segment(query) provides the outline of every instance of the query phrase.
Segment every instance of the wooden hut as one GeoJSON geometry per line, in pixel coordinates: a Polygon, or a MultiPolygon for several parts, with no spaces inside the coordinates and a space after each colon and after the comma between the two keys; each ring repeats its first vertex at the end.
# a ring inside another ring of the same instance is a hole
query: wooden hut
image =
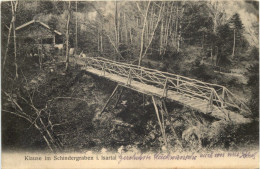
{"type": "Polygon", "coordinates": [[[30,56],[41,53],[47,53],[51,51],[52,50],[54,50],[55,46],[59,45],[59,46],[63,44],[62,35],[59,31],[51,29],[48,25],[42,22],[34,20],[32,20],[16,28],[16,31],[18,48],[20,52],[24,52],[28,55],[29,54],[30,56]]]}

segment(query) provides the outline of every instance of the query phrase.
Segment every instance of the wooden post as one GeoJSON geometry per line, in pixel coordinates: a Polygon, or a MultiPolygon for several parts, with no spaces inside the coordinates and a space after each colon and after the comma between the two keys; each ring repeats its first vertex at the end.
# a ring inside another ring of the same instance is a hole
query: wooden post
{"type": "Polygon", "coordinates": [[[55,37],[55,33],[53,33],[53,48],[55,45],[56,41],[55,37]]]}
{"type": "Polygon", "coordinates": [[[105,77],[105,63],[104,61],[102,69],[103,70],[103,74],[105,77]]]}
{"type": "Polygon", "coordinates": [[[156,113],[159,124],[162,134],[164,141],[165,146],[167,146],[167,142],[165,134],[165,130],[164,132],[162,125],[159,115],[159,113],[158,108],[155,102],[154,96],[152,96],[152,99],[153,103],[156,113]]]}
{"type": "Polygon", "coordinates": [[[222,96],[221,107],[224,107],[224,103],[225,99],[224,101],[225,97],[225,88],[223,86],[222,91],[222,96]]]}
{"type": "Polygon", "coordinates": [[[211,92],[209,100],[209,104],[208,104],[210,108],[210,111],[212,111],[213,106],[212,108],[213,104],[213,90],[211,90],[211,92]]]}
{"type": "Polygon", "coordinates": [[[127,85],[130,85],[131,83],[131,77],[132,79],[131,74],[131,68],[130,68],[127,81],[127,85]]]}
{"type": "Polygon", "coordinates": [[[177,90],[179,93],[179,78],[180,78],[178,74],[177,76],[177,90]]]}
{"type": "MultiPolygon", "coordinates": [[[[160,110],[161,114],[162,122],[162,126],[164,134],[165,139],[166,137],[165,129],[165,125],[164,120],[165,122],[164,117],[164,110],[162,108],[162,104],[160,101],[159,107],[160,105],[161,110],[160,108],[161,112],[160,110]]],[[[167,141],[165,142],[167,143],[167,141]]],[[[167,146],[167,144],[165,145],[167,146]]]]}
{"type": "Polygon", "coordinates": [[[111,99],[112,99],[116,92],[119,86],[120,85],[117,85],[111,95],[102,109],[100,113],[102,114],[109,103],[111,99]]]}
{"type": "Polygon", "coordinates": [[[162,98],[162,105],[163,107],[162,108],[164,109],[167,116],[169,115],[165,102],[164,98],[163,100],[162,98]]]}
{"type": "Polygon", "coordinates": [[[168,78],[166,78],[164,86],[163,93],[162,97],[167,97],[167,86],[168,78]]]}

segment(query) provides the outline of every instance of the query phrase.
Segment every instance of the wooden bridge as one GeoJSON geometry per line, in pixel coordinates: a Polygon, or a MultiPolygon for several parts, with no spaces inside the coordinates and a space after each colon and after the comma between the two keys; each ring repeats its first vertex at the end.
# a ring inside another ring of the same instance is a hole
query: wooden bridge
{"type": "MultiPolygon", "coordinates": [[[[179,103],[198,111],[215,117],[221,119],[231,120],[236,121],[245,122],[249,119],[243,118],[251,114],[250,109],[246,105],[224,86],[208,83],[182,76],[157,70],[114,61],[100,57],[88,57],[84,58],[76,58],[76,63],[83,66],[82,68],[88,72],[108,79],[116,82],[120,85],[145,94],[150,95],[153,97],[156,96],[178,102],[179,103]]],[[[113,96],[117,89],[117,87],[111,96],[112,98],[113,96]]]]}

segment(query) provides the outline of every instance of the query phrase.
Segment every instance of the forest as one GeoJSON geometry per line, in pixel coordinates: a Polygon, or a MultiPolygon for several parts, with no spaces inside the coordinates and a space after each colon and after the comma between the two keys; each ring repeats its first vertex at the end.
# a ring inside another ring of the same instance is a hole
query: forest
{"type": "Polygon", "coordinates": [[[102,57],[112,60],[136,65],[193,78],[201,81],[225,86],[229,89],[248,105],[252,113],[250,117],[252,121],[246,124],[238,124],[228,121],[218,120],[189,109],[176,103],[166,103],[172,116],[165,120],[168,144],[167,149],[171,151],[205,151],[217,149],[229,150],[252,149],[258,149],[259,135],[259,6],[258,1],[149,1],[11,1],[1,2],[1,66],[2,88],[1,92],[2,100],[2,128],[3,150],[29,150],[77,152],[90,150],[95,152],[108,151],[117,152],[122,146],[125,151],[135,150],[142,151],[159,151],[165,149],[151,100],[147,96],[127,89],[122,96],[122,101],[116,109],[111,109],[99,117],[96,116],[115,87],[115,83],[84,72],[74,61],[76,57],[102,57]]]}

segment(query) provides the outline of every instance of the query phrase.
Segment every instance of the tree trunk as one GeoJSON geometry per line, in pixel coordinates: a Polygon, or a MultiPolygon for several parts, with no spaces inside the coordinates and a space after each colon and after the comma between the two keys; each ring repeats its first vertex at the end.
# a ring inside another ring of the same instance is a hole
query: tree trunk
{"type": "MultiPolygon", "coordinates": [[[[181,32],[180,30],[178,35],[177,42],[177,52],[181,51],[180,50],[180,46],[181,36],[181,32]]],[[[180,24],[180,28],[181,30],[181,26],[180,24]]]]}
{"type": "Polygon", "coordinates": [[[144,45],[148,44],[146,43],[149,42],[149,19],[147,16],[146,27],[145,34],[145,38],[144,45]]]}
{"type": "Polygon", "coordinates": [[[38,53],[39,61],[40,71],[42,68],[42,61],[43,47],[42,38],[41,36],[40,42],[37,43],[40,43],[41,47],[41,50],[39,50],[39,45],[38,48],[38,53]]]}
{"type": "Polygon", "coordinates": [[[102,20],[101,27],[100,40],[100,51],[103,52],[103,22],[102,20]]]}
{"type": "Polygon", "coordinates": [[[18,71],[17,56],[17,52],[16,37],[16,32],[15,28],[16,29],[15,25],[16,17],[16,12],[18,4],[18,1],[15,2],[11,1],[12,11],[12,18],[13,32],[14,48],[14,56],[15,72],[15,79],[19,78],[18,77],[18,71]]]}
{"type": "Polygon", "coordinates": [[[142,30],[141,39],[141,44],[140,48],[139,59],[138,66],[142,65],[141,64],[141,61],[143,52],[144,40],[144,33],[147,20],[148,11],[149,11],[150,2],[149,0],[147,7],[145,16],[142,30]]]}
{"type": "MultiPolygon", "coordinates": [[[[182,38],[182,25],[180,20],[179,22],[179,29],[178,38],[177,51],[178,53],[180,51],[180,47],[182,38]]],[[[181,16],[182,17],[184,11],[184,7],[182,7],[182,11],[181,16]]]]}
{"type": "Polygon", "coordinates": [[[78,24],[77,11],[77,1],[75,2],[76,8],[76,14],[75,18],[76,16],[75,20],[76,18],[75,29],[75,53],[77,53],[78,47],[78,24]]]}
{"type": "Polygon", "coordinates": [[[160,36],[160,40],[159,53],[161,57],[162,51],[163,46],[162,48],[163,45],[163,20],[162,18],[161,27],[160,36]]]}
{"type": "Polygon", "coordinates": [[[132,36],[132,29],[131,26],[129,32],[130,40],[130,44],[132,44],[132,39],[133,41],[132,36]]]}
{"type": "Polygon", "coordinates": [[[153,29],[154,17],[154,8],[152,4],[151,11],[151,15],[150,19],[151,17],[150,26],[150,30],[149,35],[150,35],[153,29]]]}
{"type": "Polygon", "coordinates": [[[119,46],[119,45],[122,40],[122,36],[120,35],[122,35],[120,29],[121,24],[120,23],[121,15],[120,11],[118,17],[119,15],[119,17],[117,21],[118,21],[118,25],[117,29],[118,33],[118,48],[119,46]]]}
{"type": "Polygon", "coordinates": [[[155,32],[158,26],[159,21],[160,23],[161,18],[161,14],[165,6],[165,2],[161,2],[163,3],[161,4],[159,13],[157,21],[153,31],[151,35],[150,41],[149,42],[143,54],[141,55],[140,55],[139,59],[139,63],[138,65],[140,66],[142,59],[143,58],[145,57],[150,45],[151,45],[151,43],[153,39],[155,32]]]}
{"type": "Polygon", "coordinates": [[[13,20],[11,20],[9,30],[7,42],[7,44],[4,57],[3,62],[3,69],[1,70],[4,70],[6,60],[9,48],[10,42],[11,31],[12,31],[13,20]]]}
{"type": "Polygon", "coordinates": [[[175,35],[174,33],[175,37],[175,41],[178,42],[178,19],[179,15],[178,17],[178,12],[179,8],[178,10],[178,5],[177,3],[176,12],[176,17],[175,30],[175,35]]]}
{"type": "Polygon", "coordinates": [[[118,19],[117,6],[117,1],[115,1],[115,40],[116,38],[115,42],[115,46],[118,47],[118,19]]]}
{"type": "Polygon", "coordinates": [[[236,43],[235,45],[236,39],[236,33],[234,28],[234,38],[233,45],[232,58],[234,58],[235,51],[235,47],[236,43]]]}
{"type": "Polygon", "coordinates": [[[103,48],[102,39],[102,34],[101,32],[100,39],[100,51],[103,52],[103,48]]]}
{"type": "Polygon", "coordinates": [[[70,9],[71,11],[71,1],[69,1],[68,10],[67,22],[66,27],[66,66],[65,70],[67,71],[68,70],[69,60],[69,28],[71,13],[70,9]]]}
{"type": "Polygon", "coordinates": [[[170,36],[170,30],[171,28],[170,27],[172,15],[171,16],[172,12],[173,4],[172,2],[170,9],[170,13],[168,22],[166,30],[165,46],[164,53],[165,54],[166,49],[168,45],[168,39],[170,36]]]}
{"type": "MultiPolygon", "coordinates": [[[[115,17],[114,15],[115,23],[115,43],[114,45],[116,46],[114,46],[116,50],[117,54],[119,51],[119,47],[120,37],[121,33],[120,35],[120,29],[119,31],[120,25],[119,27],[120,21],[119,23],[120,18],[118,18],[118,5],[116,0],[115,3],[115,17]]],[[[116,55],[116,60],[117,60],[120,58],[117,56],[116,55]]],[[[121,55],[119,55],[120,56],[121,58],[121,55]]],[[[120,17],[120,14],[119,15],[120,17]]]]}
{"type": "Polygon", "coordinates": [[[99,29],[98,28],[97,32],[98,30],[97,35],[98,38],[97,41],[98,53],[100,50],[100,44],[99,39],[100,41],[100,36],[99,29]]]}
{"type": "Polygon", "coordinates": [[[213,54],[213,45],[211,43],[210,55],[211,55],[211,59],[212,65],[214,61],[213,54]]]}
{"type": "Polygon", "coordinates": [[[125,12],[124,13],[124,18],[125,32],[125,43],[128,44],[128,30],[126,21],[125,12]]]}
{"type": "Polygon", "coordinates": [[[202,40],[202,51],[204,48],[204,33],[203,31],[202,40]]]}

